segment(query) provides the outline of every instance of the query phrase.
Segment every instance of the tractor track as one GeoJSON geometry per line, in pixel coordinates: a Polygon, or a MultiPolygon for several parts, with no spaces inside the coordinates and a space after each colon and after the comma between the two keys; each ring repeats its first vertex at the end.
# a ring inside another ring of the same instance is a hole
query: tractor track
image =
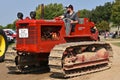
{"type": "MultiPolygon", "coordinates": [[[[111,68],[111,66],[109,66],[106,64],[103,64],[101,65],[92,66],[91,68],[91,66],[80,69],[76,69],[66,72],[65,76],[64,73],[61,69],[61,72],[59,67],[59,69],[54,69],[57,67],[50,67],[53,74],[52,73],[53,77],[62,78],[71,78],[80,76],[84,75],[98,72],[106,70],[111,68]],[[106,67],[106,65],[107,65],[107,66],[106,67]]],[[[56,60],[57,62],[57,59],[56,60]]]]}
{"type": "Polygon", "coordinates": [[[23,71],[19,70],[15,63],[15,58],[17,55],[16,51],[11,48],[9,48],[9,49],[6,53],[5,58],[5,62],[6,66],[8,69],[10,73],[23,73],[24,74],[25,73],[38,72],[38,71],[43,72],[49,72],[48,67],[34,67],[36,68],[32,67],[32,69],[27,69],[23,71]]]}
{"type": "MultiPolygon", "coordinates": [[[[90,66],[81,68],[82,69],[76,69],[68,71],[63,71],[61,64],[62,66],[62,60],[61,62],[63,54],[63,53],[66,49],[67,48],[72,46],[85,45],[97,44],[101,44],[108,45],[108,46],[110,45],[104,42],[78,42],[74,43],[69,43],[57,45],[53,48],[50,54],[49,59],[49,63],[51,71],[55,77],[64,77],[65,78],[74,77],[87,74],[101,71],[108,69],[111,67],[111,61],[110,64],[103,63],[90,66]]],[[[109,51],[111,56],[110,56],[112,59],[113,55],[111,48],[109,51]]]]}
{"type": "MultiPolygon", "coordinates": [[[[78,42],[80,43],[76,42],[78,43],[68,43],[59,45],[55,45],[58,47],[54,47],[52,51],[51,52],[50,56],[49,57],[49,63],[52,74],[53,72],[53,77],[57,77],[72,78],[78,76],[87,74],[92,73],[93,73],[105,70],[110,68],[112,66],[107,64],[103,63],[102,65],[94,65],[91,67],[92,66],[85,67],[81,69],[77,69],[69,71],[64,72],[62,69],[61,62],[62,54],[65,50],[66,48],[71,46],[72,44],[72,46],[83,45],[98,44],[107,44],[104,42],[78,42]]],[[[6,55],[5,60],[5,61],[7,68],[8,68],[10,73],[12,72],[13,73],[20,73],[22,72],[16,67],[15,62],[15,58],[17,55],[15,50],[11,49],[10,48],[8,52],[7,50],[5,57],[6,55]]],[[[40,70],[45,70],[44,66],[43,68],[38,68],[34,69],[34,68],[31,70],[26,70],[23,72],[22,73],[27,73],[36,72],[40,70]]]]}
{"type": "Polygon", "coordinates": [[[10,71],[11,72],[15,71],[16,70],[17,70],[15,63],[15,57],[17,56],[16,51],[11,48],[13,47],[9,47],[9,48],[5,55],[5,62],[6,66],[10,71]]]}

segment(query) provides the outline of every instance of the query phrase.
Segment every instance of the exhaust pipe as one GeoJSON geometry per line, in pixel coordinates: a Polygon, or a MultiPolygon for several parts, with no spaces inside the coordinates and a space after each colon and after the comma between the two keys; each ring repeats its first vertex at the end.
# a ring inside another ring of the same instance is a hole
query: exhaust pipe
{"type": "Polygon", "coordinates": [[[41,4],[41,19],[44,19],[44,4],[41,4]]]}

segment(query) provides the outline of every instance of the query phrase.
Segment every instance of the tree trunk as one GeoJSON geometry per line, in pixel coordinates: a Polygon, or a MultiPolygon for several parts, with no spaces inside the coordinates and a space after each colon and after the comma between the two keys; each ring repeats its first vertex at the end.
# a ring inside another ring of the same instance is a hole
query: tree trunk
{"type": "Polygon", "coordinates": [[[117,32],[118,38],[120,35],[119,34],[120,30],[120,26],[118,26],[118,31],[117,32]]]}

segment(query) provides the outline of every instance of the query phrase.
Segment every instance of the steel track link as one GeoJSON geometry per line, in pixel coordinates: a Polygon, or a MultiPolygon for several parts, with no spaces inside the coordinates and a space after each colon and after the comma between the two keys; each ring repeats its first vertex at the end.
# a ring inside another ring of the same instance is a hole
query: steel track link
{"type": "MultiPolygon", "coordinates": [[[[98,44],[102,45],[107,46],[110,54],[110,58],[114,56],[113,55],[112,49],[108,43],[102,42],[76,42],[72,43],[69,43],[57,45],[51,50],[49,58],[49,64],[51,71],[52,73],[53,71],[53,74],[57,77],[65,77],[63,78],[68,77],[73,77],[82,75],[91,73],[100,71],[108,69],[112,66],[110,65],[109,66],[109,64],[104,66],[100,68],[99,66],[105,65],[103,64],[99,65],[97,69],[96,67],[95,71],[94,68],[88,71],[82,71],[80,70],[79,72],[78,68],[76,72],[76,70],[72,71],[68,71],[68,73],[65,72],[62,68],[62,59],[63,53],[66,49],[67,48],[72,46],[72,47],[76,46],[89,45],[93,45],[97,44],[100,45],[98,44]]],[[[111,65],[112,61],[109,61],[109,62],[111,65]]],[[[88,67],[90,68],[93,66],[88,67]]]]}

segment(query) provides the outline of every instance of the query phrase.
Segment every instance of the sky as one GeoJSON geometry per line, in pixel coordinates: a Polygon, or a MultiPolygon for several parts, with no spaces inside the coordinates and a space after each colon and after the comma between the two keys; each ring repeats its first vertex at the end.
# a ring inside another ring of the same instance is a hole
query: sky
{"type": "Polygon", "coordinates": [[[93,9],[97,6],[103,5],[107,2],[112,2],[115,0],[1,0],[0,5],[0,25],[5,26],[8,24],[13,23],[13,21],[17,19],[17,16],[16,16],[18,12],[22,12],[24,15],[24,17],[29,16],[29,14],[32,10],[33,12],[39,4],[44,4],[46,5],[52,3],[62,3],[64,7],[65,6],[69,6],[67,5],[72,4],[74,7],[75,11],[79,10],[84,9],[92,10],[93,9]]]}

